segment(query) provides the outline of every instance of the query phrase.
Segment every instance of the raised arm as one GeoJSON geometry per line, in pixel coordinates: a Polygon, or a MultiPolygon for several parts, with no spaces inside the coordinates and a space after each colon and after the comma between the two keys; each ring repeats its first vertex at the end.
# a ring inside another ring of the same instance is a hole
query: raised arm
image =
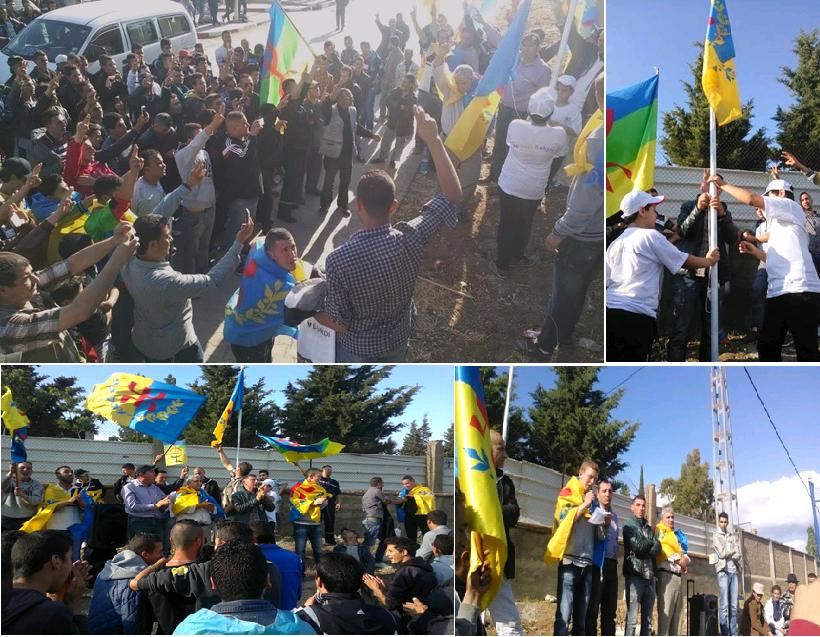
{"type": "Polygon", "coordinates": [[[457,203],[461,201],[463,195],[461,185],[457,173],[438,133],[437,125],[434,119],[425,113],[421,107],[415,105],[414,110],[416,122],[416,133],[427,145],[434,163],[440,189],[443,195],[451,201],[457,203]]]}
{"type": "Polygon", "coordinates": [[[725,192],[742,203],[748,205],[758,208],[764,209],[765,205],[764,198],[743,188],[727,183],[717,175],[713,175],[707,181],[707,183],[713,183],[720,187],[725,192]]]}

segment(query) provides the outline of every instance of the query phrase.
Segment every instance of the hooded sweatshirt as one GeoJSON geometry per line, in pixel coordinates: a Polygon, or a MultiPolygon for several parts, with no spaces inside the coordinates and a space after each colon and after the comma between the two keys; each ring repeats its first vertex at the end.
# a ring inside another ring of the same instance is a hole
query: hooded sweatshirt
{"type": "Polygon", "coordinates": [[[132,591],[128,585],[130,580],[146,568],[147,564],[139,555],[130,550],[124,550],[106,563],[95,581],[90,605],[88,626],[90,634],[146,634],[151,632],[152,618],[148,601],[143,593],[132,591]]]}
{"type": "Polygon", "coordinates": [[[53,601],[38,591],[32,589],[16,588],[11,592],[8,601],[4,600],[2,619],[2,634],[87,634],[86,619],[84,615],[73,615],[68,607],[61,603],[53,601]]]}
{"type": "Polygon", "coordinates": [[[409,561],[399,566],[387,592],[386,599],[386,606],[388,610],[402,612],[404,602],[412,602],[413,598],[417,597],[424,602],[429,594],[437,585],[437,579],[432,567],[422,557],[414,557],[409,561]]]}
{"type": "Polygon", "coordinates": [[[382,607],[365,604],[359,594],[333,593],[325,593],[316,595],[316,603],[297,610],[297,616],[309,623],[318,634],[360,635],[397,634],[396,620],[391,613],[382,607]]]}
{"type": "Polygon", "coordinates": [[[310,626],[290,611],[278,610],[265,600],[240,600],[235,602],[228,602],[217,604],[211,609],[201,609],[185,618],[176,628],[173,634],[217,634],[228,635],[235,634],[250,635],[297,634],[295,635],[314,634],[310,626]],[[236,618],[233,614],[268,621],[275,611],[275,617],[272,622],[263,624],[236,618]]]}

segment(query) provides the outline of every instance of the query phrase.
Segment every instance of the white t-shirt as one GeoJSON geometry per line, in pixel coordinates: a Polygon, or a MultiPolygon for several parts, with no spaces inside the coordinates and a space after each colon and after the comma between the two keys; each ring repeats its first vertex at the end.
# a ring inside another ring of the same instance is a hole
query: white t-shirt
{"type": "Polygon", "coordinates": [[[647,315],[656,318],[659,302],[662,268],[666,267],[670,272],[675,273],[682,267],[689,254],[680,251],[656,230],[630,227],[607,248],[605,260],[606,302],[607,308],[624,310],[647,315]]]}
{"type": "Polygon", "coordinates": [[[560,106],[555,106],[553,113],[550,118],[551,124],[569,127],[577,136],[580,132],[582,123],[581,106],[582,106],[570,101],[566,105],[560,106]]]}
{"type": "Polygon", "coordinates": [[[774,197],[764,197],[765,206],[764,211],[769,227],[769,239],[766,253],[767,257],[766,266],[768,278],[767,298],[773,298],[784,294],[810,292],[820,293],[820,280],[814,267],[809,250],[809,238],[805,226],[805,213],[797,202],[786,198],[774,197]]]}
{"type": "Polygon", "coordinates": [[[510,123],[507,135],[508,152],[497,184],[505,193],[522,199],[539,200],[543,197],[549,176],[549,169],[554,158],[564,156],[569,150],[567,135],[562,128],[550,126],[536,126],[529,121],[516,119],[510,123]]]}

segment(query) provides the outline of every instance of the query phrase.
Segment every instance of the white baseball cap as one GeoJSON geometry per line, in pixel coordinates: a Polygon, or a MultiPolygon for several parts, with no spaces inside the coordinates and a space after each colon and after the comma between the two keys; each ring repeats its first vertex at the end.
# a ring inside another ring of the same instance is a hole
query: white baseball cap
{"type": "Polygon", "coordinates": [[[762,583],[758,582],[757,582],[753,584],[753,592],[757,594],[762,595],[764,594],[764,587],[762,583]]]}
{"type": "Polygon", "coordinates": [[[625,195],[621,200],[620,209],[624,217],[630,216],[647,206],[661,203],[666,200],[664,196],[653,196],[646,192],[641,190],[635,190],[625,195]]]}
{"type": "Polygon", "coordinates": [[[570,75],[563,75],[558,78],[557,83],[561,84],[568,87],[575,88],[577,84],[577,81],[575,77],[570,75]]]}
{"type": "Polygon", "coordinates": [[[793,186],[788,182],[782,179],[776,179],[771,181],[770,181],[765,190],[764,195],[770,192],[775,191],[779,191],[784,190],[790,192],[794,192],[793,186]]]}
{"type": "Polygon", "coordinates": [[[532,94],[528,104],[528,113],[543,118],[547,118],[553,113],[555,106],[555,96],[547,86],[532,94]]]}
{"type": "Polygon", "coordinates": [[[68,58],[67,57],[67,56],[63,54],[60,54],[55,57],[55,60],[54,60],[56,64],[60,64],[66,62],[68,58]]]}

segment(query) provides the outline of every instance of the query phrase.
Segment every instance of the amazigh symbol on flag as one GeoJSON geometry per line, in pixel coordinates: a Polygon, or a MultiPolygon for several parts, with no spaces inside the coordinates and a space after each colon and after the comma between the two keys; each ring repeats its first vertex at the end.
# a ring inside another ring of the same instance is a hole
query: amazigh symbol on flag
{"type": "Polygon", "coordinates": [[[467,448],[467,452],[469,457],[477,461],[477,463],[471,467],[472,470],[487,471],[491,468],[490,460],[485,450],[477,450],[473,448],[467,448]]]}

